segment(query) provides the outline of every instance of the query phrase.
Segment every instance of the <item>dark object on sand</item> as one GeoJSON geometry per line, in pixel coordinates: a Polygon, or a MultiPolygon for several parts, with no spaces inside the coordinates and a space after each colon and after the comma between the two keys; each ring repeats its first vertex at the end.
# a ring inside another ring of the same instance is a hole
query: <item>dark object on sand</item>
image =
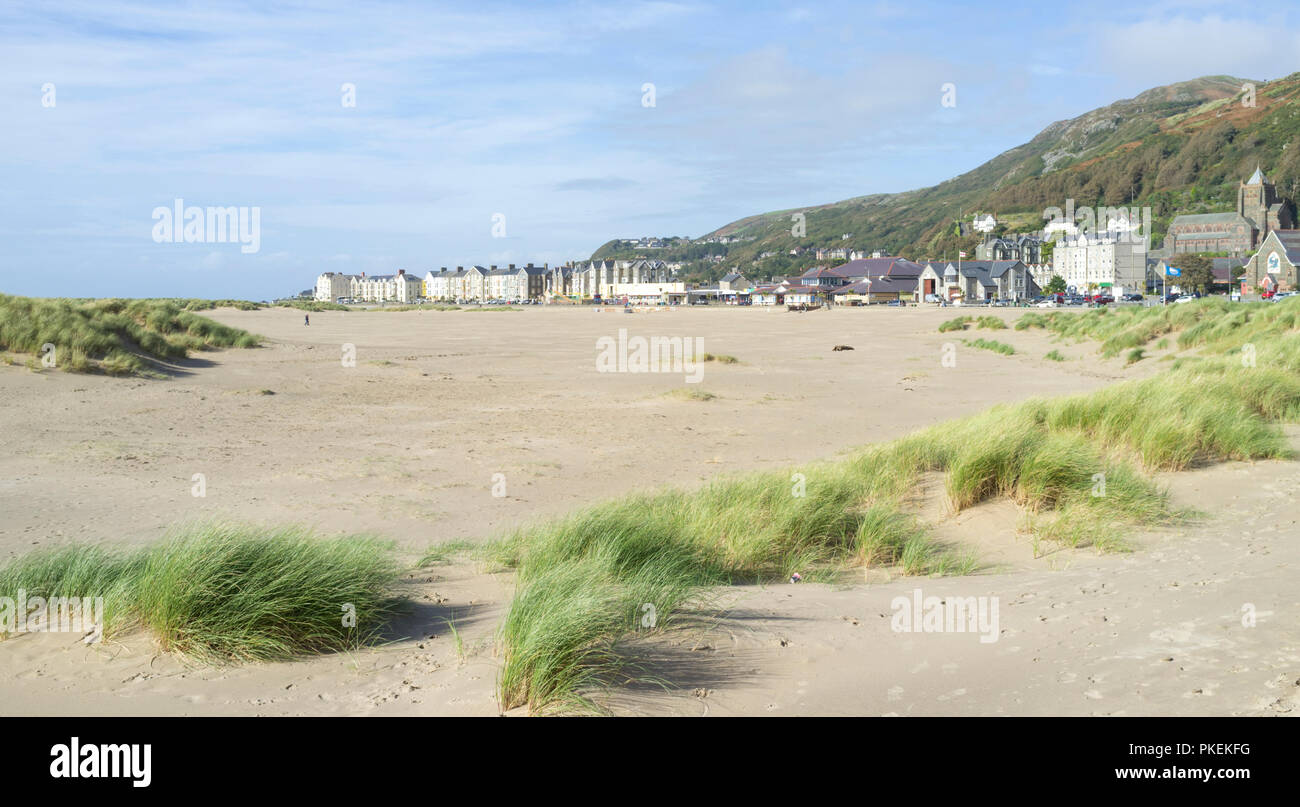
{"type": "Polygon", "coordinates": [[[837,345],[833,347],[833,351],[850,351],[855,349],[851,346],[845,345],[837,345]]]}

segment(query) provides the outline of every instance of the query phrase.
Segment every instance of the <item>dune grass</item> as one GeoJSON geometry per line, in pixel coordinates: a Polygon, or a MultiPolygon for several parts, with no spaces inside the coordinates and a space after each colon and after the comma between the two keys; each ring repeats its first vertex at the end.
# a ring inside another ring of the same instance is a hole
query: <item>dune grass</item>
{"type": "MultiPolygon", "coordinates": [[[[915,497],[929,475],[938,474],[948,509],[960,511],[1000,497],[1012,500],[1025,512],[1024,528],[1033,542],[1123,552],[1134,528],[1176,523],[1190,514],[1171,508],[1166,492],[1148,476],[1154,471],[1178,471],[1205,462],[1290,457],[1279,422],[1300,422],[1300,335],[1287,328],[1289,317],[1268,313],[1274,329],[1247,358],[1242,348],[1174,364],[1158,375],[1082,395],[999,406],[977,416],[947,422],[882,445],[866,447],[847,458],[782,472],[753,473],[717,480],[692,493],[671,490],[635,495],[512,532],[499,546],[497,560],[517,572],[518,591],[501,627],[502,668],[498,692],[504,708],[527,705],[534,713],[592,705],[585,693],[627,670],[620,644],[645,629],[640,620],[647,604],[654,608],[657,631],[706,606],[716,585],[785,580],[792,573],[832,576],[849,567],[886,565],[903,574],[962,574],[977,568],[970,555],[936,543],[916,514],[915,497]]],[[[1220,344],[1230,344],[1229,329],[1219,328],[1220,344]]]]}
{"type": "Polygon", "coordinates": [[[1061,362],[1066,361],[1066,357],[1058,350],[1054,349],[1045,354],[1045,358],[1050,361],[1061,362]]]}
{"type": "Polygon", "coordinates": [[[170,298],[169,300],[184,310],[189,311],[195,311],[212,310],[218,308],[232,308],[243,311],[260,310],[268,307],[263,303],[244,300],[228,299],[214,300],[191,298],[170,298]]]}
{"type": "Polygon", "coordinates": [[[1054,311],[1045,313],[1027,312],[1017,321],[1016,329],[1042,328],[1062,338],[1076,341],[1087,340],[1099,341],[1101,355],[1109,358],[1134,348],[1145,348],[1158,339],[1165,344],[1172,338],[1179,349],[1205,348],[1212,352],[1220,352],[1295,330],[1300,324],[1300,298],[1292,298],[1276,303],[1259,302],[1235,303],[1219,297],[1210,297],[1183,304],[1143,307],[1099,308],[1082,312],[1054,311]]]}
{"type": "Polygon", "coordinates": [[[150,358],[166,361],[187,358],[191,352],[228,347],[252,348],[260,344],[258,336],[227,326],[185,310],[174,300],[77,300],[30,298],[0,295],[0,349],[42,356],[48,344],[53,346],[54,368],[72,372],[101,372],[113,375],[158,376],[150,358]]]}
{"type": "Polygon", "coordinates": [[[766,473],[716,481],[690,496],[670,491],[637,495],[583,510],[566,518],[517,531],[497,547],[497,561],[517,571],[518,590],[500,629],[504,660],[499,686],[504,708],[528,704],[534,712],[592,706],[582,692],[625,670],[617,641],[645,628],[646,611],[656,614],[655,631],[672,627],[683,613],[709,605],[708,587],[727,583],[781,579],[798,570],[803,573],[852,563],[860,555],[890,562],[903,556],[919,571],[945,560],[910,516],[890,510],[853,509],[861,480],[849,473],[828,469],[808,476],[805,495],[794,495],[789,475],[766,473]]]}
{"type": "Polygon", "coordinates": [[[1007,324],[1001,318],[991,315],[983,315],[976,317],[969,315],[962,315],[942,323],[938,328],[939,333],[944,333],[959,330],[967,330],[971,324],[975,324],[977,328],[994,330],[1007,329],[1007,324]]]}
{"type": "Polygon", "coordinates": [[[968,346],[992,351],[1004,355],[1014,355],[1015,349],[1011,345],[994,340],[989,340],[982,338],[978,338],[973,340],[962,340],[963,344],[968,346]]]}
{"type": "Polygon", "coordinates": [[[0,595],[15,597],[21,588],[30,597],[104,597],[105,638],[137,629],[147,629],[165,650],[210,661],[248,661],[286,659],[307,654],[351,650],[373,639],[401,605],[393,593],[399,570],[390,545],[367,537],[325,539],[298,528],[261,529],[228,525],[207,524],[183,528],[156,544],[133,550],[77,545],[21,556],[0,568],[0,595]]]}

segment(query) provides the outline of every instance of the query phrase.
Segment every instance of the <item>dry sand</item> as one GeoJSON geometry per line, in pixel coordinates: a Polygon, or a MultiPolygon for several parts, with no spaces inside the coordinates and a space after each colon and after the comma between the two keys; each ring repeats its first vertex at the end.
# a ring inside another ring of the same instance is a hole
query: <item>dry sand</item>
{"type": "MultiPolygon", "coordinates": [[[[1159,354],[1132,367],[1097,360],[1094,345],[1055,345],[1040,331],[939,334],[936,326],[961,310],[847,309],[807,313],[714,307],[625,315],[612,310],[540,308],[508,312],[325,312],[306,327],[296,310],[216,311],[213,318],[269,337],[264,349],[210,353],[178,366],[169,381],[116,379],[0,366],[0,559],[70,540],[149,542],[184,520],[226,517],[255,523],[308,523],[327,533],[371,532],[396,539],[412,560],[433,544],[453,539],[483,540],[515,525],[632,491],[668,485],[689,487],[718,474],[802,463],[1005,402],[1084,391],[1157,371],[1159,354]],[[700,388],[719,396],[709,401],[680,400],[666,394],[686,386],[684,374],[598,373],[596,341],[622,328],[633,336],[702,336],[704,351],[739,357],[739,365],[707,364],[700,388]],[[1000,339],[1018,348],[1013,357],[961,346],[961,336],[1000,339]],[[942,366],[944,344],[956,345],[956,366],[942,366]],[[192,496],[194,474],[205,475],[206,496],[192,496]],[[340,361],[346,344],[355,345],[355,368],[340,361]],[[1058,363],[1041,358],[1055,346],[1071,360],[1058,363]]],[[[1134,536],[1135,553],[1052,552],[1036,558],[1013,505],[997,501],[952,517],[935,501],[927,511],[942,536],[974,546],[986,568],[974,576],[937,579],[871,577],[855,585],[787,584],[729,590],[729,610],[712,626],[637,648],[678,687],[615,690],[609,702],[618,713],[675,714],[1300,714],[1300,590],[1295,586],[1300,462],[1222,465],[1166,477],[1176,501],[1206,513],[1190,528],[1134,536]],[[993,643],[967,633],[895,633],[890,602],[917,589],[936,597],[997,596],[1001,630],[993,643]]],[[[24,635],[0,643],[0,714],[497,714],[493,634],[511,592],[512,578],[460,562],[411,573],[409,587],[419,606],[382,648],[290,663],[213,668],[159,654],[142,634],[89,648],[62,634],[24,635]]]]}

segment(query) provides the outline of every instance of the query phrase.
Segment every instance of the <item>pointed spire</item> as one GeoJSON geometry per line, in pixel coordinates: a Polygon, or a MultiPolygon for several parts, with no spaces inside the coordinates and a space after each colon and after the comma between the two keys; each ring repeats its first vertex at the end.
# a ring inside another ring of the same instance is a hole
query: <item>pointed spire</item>
{"type": "Polygon", "coordinates": [[[1267,181],[1258,163],[1256,170],[1246,184],[1251,185],[1261,185],[1266,183],[1267,181]]]}

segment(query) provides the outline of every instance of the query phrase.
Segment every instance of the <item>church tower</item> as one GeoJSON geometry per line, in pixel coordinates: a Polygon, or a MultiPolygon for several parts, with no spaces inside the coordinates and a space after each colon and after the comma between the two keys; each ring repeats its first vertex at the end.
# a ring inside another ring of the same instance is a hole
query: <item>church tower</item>
{"type": "Polygon", "coordinates": [[[1238,198],[1238,214],[1248,220],[1254,230],[1251,247],[1256,249],[1272,229],[1283,229],[1290,222],[1281,198],[1277,193],[1275,185],[1269,182],[1258,165],[1256,170],[1249,179],[1240,184],[1238,198]]]}

